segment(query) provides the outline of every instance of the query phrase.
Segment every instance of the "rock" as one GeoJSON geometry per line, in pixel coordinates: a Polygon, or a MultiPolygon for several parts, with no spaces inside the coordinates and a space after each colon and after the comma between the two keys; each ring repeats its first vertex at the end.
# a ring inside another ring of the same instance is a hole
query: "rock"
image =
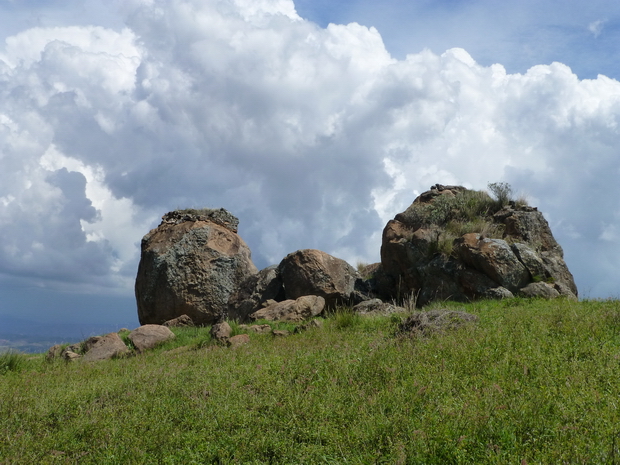
{"type": "Polygon", "coordinates": [[[140,327],[131,332],[128,336],[129,340],[132,342],[138,353],[142,353],[176,337],[174,333],[167,327],[160,325],[147,324],[140,327]]]}
{"type": "Polygon", "coordinates": [[[523,264],[528,271],[532,279],[546,279],[550,277],[542,260],[533,249],[522,243],[512,243],[511,249],[520,262],[523,264]]]}
{"type": "Polygon", "coordinates": [[[285,300],[285,296],[283,284],[276,265],[272,265],[247,278],[231,296],[228,303],[228,316],[239,321],[247,321],[250,314],[261,308],[265,302],[274,301],[281,301],[285,300]]]}
{"type": "Polygon", "coordinates": [[[210,334],[213,339],[219,342],[224,342],[229,339],[232,333],[232,328],[228,323],[224,321],[216,324],[211,327],[210,334]]]}
{"type": "Polygon", "coordinates": [[[467,300],[488,299],[501,299],[514,297],[513,293],[507,289],[501,286],[483,273],[473,269],[462,269],[454,275],[458,277],[458,282],[460,289],[466,296],[467,300]]]}
{"type": "Polygon", "coordinates": [[[131,352],[117,333],[111,333],[104,336],[97,336],[89,339],[84,343],[85,355],[83,356],[83,360],[88,362],[104,360],[125,356],[130,354],[131,352]]]}
{"type": "Polygon", "coordinates": [[[81,344],[74,344],[63,348],[63,345],[58,344],[51,347],[46,355],[46,360],[50,361],[57,358],[61,358],[66,361],[72,361],[80,358],[83,356],[79,353],[82,347],[81,344]]]}
{"type": "Polygon", "coordinates": [[[191,327],[195,326],[193,320],[187,315],[182,315],[178,317],[167,321],[163,323],[163,326],[170,327],[191,327]]]}
{"type": "Polygon", "coordinates": [[[250,315],[250,319],[257,320],[263,319],[270,321],[277,321],[300,322],[320,314],[325,309],[325,300],[322,296],[306,295],[294,300],[288,300],[276,303],[257,311],[250,315]]]}
{"type": "Polygon", "coordinates": [[[358,304],[353,307],[353,312],[360,314],[367,315],[388,315],[392,313],[400,312],[404,312],[406,310],[402,307],[399,307],[382,301],[379,299],[371,299],[358,304]]]}
{"type": "Polygon", "coordinates": [[[514,293],[530,281],[530,275],[526,267],[521,263],[505,240],[486,238],[476,233],[469,233],[455,240],[455,251],[464,264],[483,273],[501,286],[514,293]]]}
{"type": "Polygon", "coordinates": [[[443,309],[439,310],[433,310],[417,312],[406,319],[399,327],[398,333],[415,333],[424,335],[456,329],[465,325],[474,323],[478,321],[478,316],[462,311],[457,311],[443,309]]]}
{"type": "Polygon", "coordinates": [[[239,325],[240,329],[260,334],[264,334],[271,333],[272,330],[270,325],[266,324],[262,324],[264,325],[239,325]]]}
{"type": "Polygon", "coordinates": [[[555,290],[557,290],[560,295],[560,296],[565,297],[571,300],[577,301],[578,299],[577,297],[568,286],[562,283],[554,283],[553,286],[555,290]]]}
{"type": "Polygon", "coordinates": [[[541,282],[534,283],[530,283],[519,291],[519,294],[525,297],[537,297],[541,298],[550,299],[556,298],[560,296],[560,293],[551,285],[541,282]]]}
{"type": "Polygon", "coordinates": [[[249,344],[250,340],[249,335],[245,334],[241,334],[232,337],[227,340],[227,345],[232,348],[236,348],[242,345],[244,345],[249,344]]]}
{"type": "Polygon", "coordinates": [[[338,305],[349,303],[358,281],[361,283],[361,278],[355,269],[345,261],[318,250],[310,249],[296,251],[288,255],[283,259],[278,268],[284,287],[286,299],[296,299],[302,296],[313,295],[324,297],[326,308],[333,308],[338,305]]]}
{"type": "Polygon", "coordinates": [[[189,221],[205,221],[212,222],[228,229],[233,233],[237,233],[239,221],[236,217],[226,210],[222,208],[218,209],[192,209],[178,210],[165,214],[162,218],[162,223],[171,224],[180,224],[189,221]]]}
{"type": "Polygon", "coordinates": [[[285,337],[290,335],[290,332],[286,330],[273,330],[272,333],[274,337],[285,337]]]}
{"type": "MultiPolygon", "coordinates": [[[[81,349],[83,352],[87,352],[93,348],[98,342],[104,338],[104,336],[93,336],[83,341],[81,349]]],[[[76,351],[80,350],[78,344],[75,344],[68,347],[69,350],[76,351]]]]}
{"type": "Polygon", "coordinates": [[[248,277],[258,272],[252,262],[249,248],[236,233],[236,218],[222,210],[210,210],[203,214],[188,214],[177,211],[165,215],[159,227],[149,232],[142,240],[140,261],[135,286],[139,320],[141,324],[159,324],[186,314],[198,325],[210,325],[220,320],[227,312],[229,298],[248,277]]]}
{"type": "Polygon", "coordinates": [[[559,294],[576,299],[577,291],[572,275],[563,259],[562,249],[555,240],[544,217],[536,208],[511,202],[503,206],[483,192],[472,191],[459,186],[446,186],[436,185],[416,198],[409,208],[388,222],[383,231],[381,251],[381,263],[367,279],[371,291],[383,299],[401,301],[408,296],[417,296],[418,307],[437,300],[469,301],[474,299],[511,297],[529,284],[542,281],[554,284],[559,294]]]}
{"type": "Polygon", "coordinates": [[[61,354],[63,350],[63,346],[60,344],[56,344],[58,345],[51,346],[46,355],[46,360],[50,361],[56,358],[60,358],[61,354]]]}
{"type": "Polygon", "coordinates": [[[62,358],[67,361],[74,361],[83,357],[79,354],[71,350],[64,350],[62,353],[62,358]]]}

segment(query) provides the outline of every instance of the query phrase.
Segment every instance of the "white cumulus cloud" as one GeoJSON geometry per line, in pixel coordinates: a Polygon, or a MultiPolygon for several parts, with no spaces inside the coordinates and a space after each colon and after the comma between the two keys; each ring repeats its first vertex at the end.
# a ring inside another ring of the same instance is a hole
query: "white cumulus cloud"
{"type": "Polygon", "coordinates": [[[455,48],[438,55],[427,50],[396,60],[386,51],[379,31],[355,23],[322,27],[298,17],[293,3],[285,0],[155,0],[126,3],[126,29],[116,31],[99,27],[33,28],[8,38],[0,56],[0,275],[77,288],[112,290],[130,295],[137,265],[139,240],[165,211],[179,207],[225,207],[241,218],[240,230],[260,267],[276,262],[297,248],[319,248],[351,261],[378,261],[381,230],[387,220],[406,208],[418,193],[438,182],[484,189],[488,182],[506,181],[537,204],[548,218],[580,286],[598,297],[612,293],[620,272],[620,249],[612,240],[620,223],[618,205],[620,83],[612,79],[581,80],[561,63],[536,66],[522,74],[508,74],[502,65],[481,66],[463,49],[455,48]]]}

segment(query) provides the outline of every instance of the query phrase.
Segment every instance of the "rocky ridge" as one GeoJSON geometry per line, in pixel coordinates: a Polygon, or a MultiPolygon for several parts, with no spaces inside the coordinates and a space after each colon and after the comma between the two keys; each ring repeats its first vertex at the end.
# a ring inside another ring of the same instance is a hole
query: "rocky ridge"
{"type": "MultiPolygon", "coordinates": [[[[198,325],[211,325],[228,318],[243,322],[264,318],[297,321],[343,305],[355,306],[378,298],[380,303],[417,300],[418,307],[437,300],[469,301],[484,298],[507,298],[515,296],[555,298],[561,296],[576,298],[578,294],[573,278],[564,261],[562,249],[553,236],[546,220],[536,208],[510,199],[507,185],[496,184],[495,200],[484,191],[473,191],[460,186],[436,185],[416,198],[408,209],[396,215],[384,228],[381,247],[381,262],[365,267],[362,275],[345,261],[315,249],[299,250],[288,255],[279,263],[258,271],[252,262],[250,250],[237,233],[238,219],[225,210],[183,210],[167,213],[158,228],[149,232],[142,241],[142,252],[136,283],[138,313],[141,324],[159,324],[186,313],[198,325]],[[324,303],[299,301],[306,296],[322,297],[324,303]]],[[[394,310],[375,302],[370,312],[368,303],[358,308],[360,313],[389,313],[394,310]]]]}

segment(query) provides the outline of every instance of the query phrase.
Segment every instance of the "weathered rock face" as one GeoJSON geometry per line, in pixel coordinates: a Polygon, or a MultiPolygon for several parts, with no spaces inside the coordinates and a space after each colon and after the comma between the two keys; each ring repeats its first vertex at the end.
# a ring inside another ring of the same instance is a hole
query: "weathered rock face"
{"type": "Polygon", "coordinates": [[[411,294],[417,295],[419,306],[434,300],[451,300],[464,301],[482,298],[503,298],[515,295],[550,297],[561,295],[576,299],[577,291],[573,278],[564,261],[562,248],[555,240],[547,222],[536,208],[511,202],[502,205],[483,192],[471,191],[459,186],[446,186],[436,185],[418,197],[406,211],[397,215],[384,227],[381,251],[381,267],[375,271],[374,290],[384,297],[401,298],[411,294]]]}
{"type": "Polygon", "coordinates": [[[197,325],[213,324],[226,315],[229,298],[248,277],[258,272],[252,261],[249,248],[236,233],[238,220],[225,210],[201,210],[197,211],[171,212],[164,216],[162,223],[143,238],[141,248],[141,257],[135,287],[140,324],[160,324],[185,314],[197,325]]]}
{"type": "Polygon", "coordinates": [[[357,281],[361,282],[361,278],[355,269],[345,261],[318,250],[310,249],[296,251],[288,255],[283,259],[278,268],[285,292],[286,299],[294,299],[307,295],[315,295],[323,297],[327,308],[332,308],[343,303],[349,303],[353,297],[357,281]]]}

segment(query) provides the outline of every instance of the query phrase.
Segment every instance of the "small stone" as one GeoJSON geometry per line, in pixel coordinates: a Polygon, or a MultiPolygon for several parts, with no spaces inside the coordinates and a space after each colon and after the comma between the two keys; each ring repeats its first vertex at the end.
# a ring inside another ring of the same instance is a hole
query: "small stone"
{"type": "Polygon", "coordinates": [[[212,326],[210,333],[211,337],[215,340],[219,342],[223,342],[230,338],[232,333],[232,329],[228,323],[224,321],[225,322],[218,323],[212,326]]]}
{"type": "Polygon", "coordinates": [[[46,360],[52,360],[60,357],[63,350],[62,345],[58,344],[53,346],[48,350],[48,352],[46,356],[46,360]]]}
{"type": "Polygon", "coordinates": [[[128,337],[138,352],[138,353],[142,353],[147,350],[155,347],[171,339],[175,339],[175,336],[169,328],[161,325],[143,325],[130,333],[128,337]]]}
{"type": "Polygon", "coordinates": [[[250,340],[249,335],[245,334],[241,334],[229,338],[227,341],[227,345],[232,348],[235,348],[240,346],[243,345],[249,344],[250,340]]]}
{"type": "Polygon", "coordinates": [[[270,333],[272,330],[271,331],[271,326],[267,324],[263,324],[265,325],[249,325],[248,330],[255,333],[262,334],[270,333]]]}
{"type": "Polygon", "coordinates": [[[64,350],[62,356],[64,360],[69,361],[73,361],[78,359],[82,357],[82,356],[70,350],[64,350]]]}

